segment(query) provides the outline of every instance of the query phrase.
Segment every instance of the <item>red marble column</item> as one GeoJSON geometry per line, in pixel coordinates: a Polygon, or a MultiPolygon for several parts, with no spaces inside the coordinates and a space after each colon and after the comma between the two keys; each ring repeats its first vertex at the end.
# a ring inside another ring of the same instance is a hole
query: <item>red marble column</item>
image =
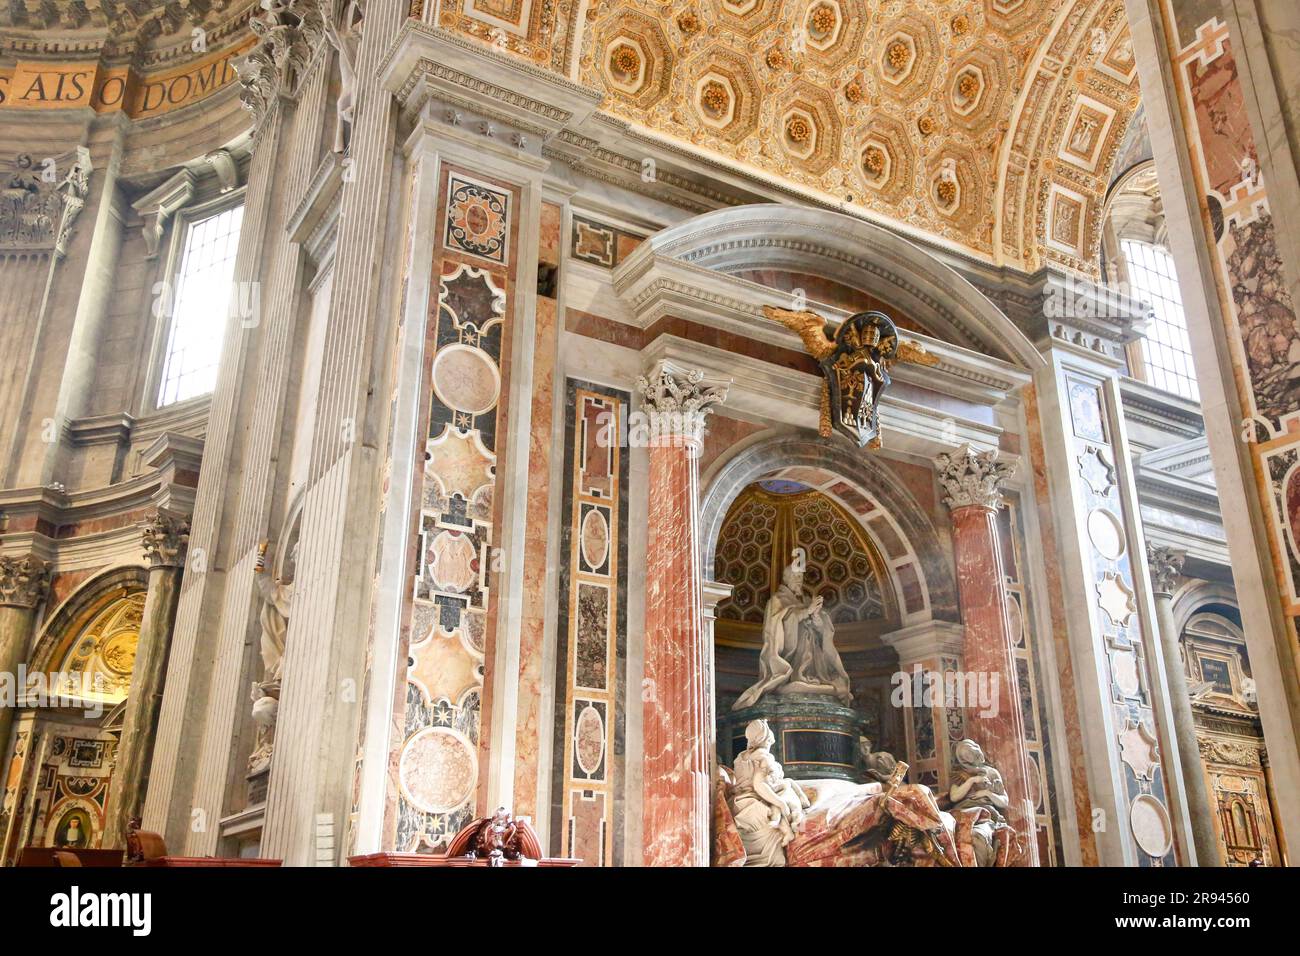
{"type": "Polygon", "coordinates": [[[644,674],[642,687],[644,756],[643,801],[643,864],[649,866],[707,866],[709,862],[709,750],[713,721],[711,658],[703,616],[698,539],[698,459],[704,419],[711,407],[725,399],[725,387],[702,384],[702,375],[659,362],[652,374],[638,383],[642,398],[638,421],[630,423],[629,442],[645,441],[649,446],[647,558],[646,562],[644,674]]]}
{"type": "Polygon", "coordinates": [[[996,516],[1002,502],[999,484],[1014,472],[1013,464],[996,461],[996,451],[977,452],[966,446],[954,453],[940,455],[935,462],[951,513],[960,609],[964,626],[963,663],[966,673],[984,676],[998,684],[997,708],[985,708],[970,700],[965,703],[965,734],[980,744],[988,760],[1002,775],[1009,801],[1008,819],[1025,846],[1017,865],[1038,866],[1039,858],[1024,726],[1008,608],[1008,599],[996,516]]]}

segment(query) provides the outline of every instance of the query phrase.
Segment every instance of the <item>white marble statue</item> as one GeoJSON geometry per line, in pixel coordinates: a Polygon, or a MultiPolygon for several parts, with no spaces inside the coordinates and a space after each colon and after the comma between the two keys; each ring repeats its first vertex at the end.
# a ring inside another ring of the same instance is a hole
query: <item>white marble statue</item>
{"type": "Polygon", "coordinates": [[[949,800],[954,811],[974,807],[988,808],[996,822],[1004,822],[1009,800],[1000,772],[988,762],[979,744],[970,739],[963,739],[956,744],[953,752],[955,765],[953,771],[949,793],[949,800]]]}
{"type": "Polygon", "coordinates": [[[734,764],[735,787],[733,801],[735,822],[745,849],[747,866],[785,866],[784,847],[794,840],[811,802],[797,782],[784,778],[783,768],[769,750],[776,738],[765,720],[753,720],[746,727],[747,749],[736,757],[734,764]]]}
{"type": "Polygon", "coordinates": [[[266,543],[261,546],[255,566],[255,585],[263,603],[259,616],[262,631],[260,645],[263,673],[261,683],[264,685],[279,681],[294,587],[292,581],[287,582],[268,573],[266,562],[266,543]]]}
{"type": "Polygon", "coordinates": [[[820,597],[811,597],[803,588],[804,568],[797,553],[784,571],[781,585],[768,601],[763,626],[763,646],[760,656],[760,679],[733,704],[733,710],[740,710],[755,704],[767,694],[818,694],[832,696],[847,707],[851,702],[849,679],[834,645],[834,627],[820,597]]]}
{"type": "Polygon", "coordinates": [[[254,682],[251,688],[252,716],[256,729],[256,734],[253,749],[248,761],[248,771],[250,775],[262,772],[269,767],[273,749],[274,731],[278,715],[278,697],[271,694],[259,682],[254,682]]]}
{"type": "MultiPolygon", "coordinates": [[[[266,560],[267,542],[262,542],[254,568],[254,584],[263,602],[259,612],[262,677],[251,687],[252,717],[257,729],[253,749],[248,762],[249,774],[257,773],[268,768],[271,758],[281,685],[281,674],[288,626],[295,585],[285,568],[279,577],[268,572],[266,560]]],[[[296,568],[296,544],[288,557],[290,566],[296,568]]]]}

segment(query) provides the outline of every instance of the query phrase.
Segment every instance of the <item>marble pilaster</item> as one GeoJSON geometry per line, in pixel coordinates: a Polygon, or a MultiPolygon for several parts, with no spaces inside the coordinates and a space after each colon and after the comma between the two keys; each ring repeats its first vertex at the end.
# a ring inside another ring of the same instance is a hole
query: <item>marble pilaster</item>
{"type": "MultiPolygon", "coordinates": [[[[18,668],[26,659],[34,628],[37,608],[44,602],[49,592],[50,578],[50,564],[30,555],[16,557],[10,556],[0,557],[0,675],[7,675],[14,683],[16,695],[20,690],[17,683],[18,668]]],[[[0,752],[8,756],[9,739],[16,708],[5,706],[0,701],[0,752]]]]}
{"type": "MultiPolygon", "coordinates": [[[[952,746],[965,735],[964,713],[944,682],[945,674],[962,671],[963,629],[961,625],[931,619],[882,636],[881,641],[898,654],[899,674],[905,676],[903,703],[907,713],[906,756],[898,754],[899,759],[906,759],[913,772],[911,779],[915,782],[934,781],[939,790],[947,789],[953,759],[952,746]],[[930,717],[929,725],[935,728],[933,754],[921,755],[916,745],[918,718],[925,717],[918,709],[923,707],[930,717]],[[929,682],[939,693],[925,693],[929,682]],[[918,682],[921,693],[917,699],[918,682]]],[[[872,740],[873,749],[879,749],[881,741],[872,740]]]]}
{"type": "MultiPolygon", "coordinates": [[[[716,700],[713,683],[716,675],[714,656],[717,607],[732,595],[733,585],[705,579],[702,585],[703,639],[706,656],[705,666],[707,679],[711,682],[707,689],[710,707],[706,727],[714,729],[717,725],[716,700]]],[[[717,759],[717,734],[711,733],[707,735],[709,743],[708,758],[709,781],[716,779],[717,759]]]]}
{"type": "Polygon", "coordinates": [[[108,848],[124,847],[126,832],[131,819],[142,813],[158,719],[161,708],[168,659],[179,599],[190,528],[189,517],[161,510],[149,517],[143,528],[143,550],[150,567],[147,591],[141,620],[137,652],[123,718],[123,729],[108,798],[103,847],[108,848]]]}
{"type": "Polygon", "coordinates": [[[638,425],[649,429],[649,512],[646,573],[646,626],[642,692],[644,719],[644,864],[648,866],[707,866],[709,861],[709,752],[713,721],[710,647],[706,646],[698,542],[698,465],[705,415],[725,398],[725,386],[704,384],[701,372],[688,372],[663,361],[638,382],[643,420],[633,424],[630,434],[638,434],[638,425]]]}
{"type": "Polygon", "coordinates": [[[999,485],[1013,474],[1014,466],[997,460],[995,451],[977,452],[966,445],[955,453],[939,455],[935,462],[952,518],[953,545],[961,612],[965,628],[963,655],[965,671],[999,681],[999,706],[986,708],[967,700],[965,709],[966,733],[983,747],[991,763],[1001,772],[1009,797],[1008,819],[1025,844],[1019,865],[1038,866],[1038,846],[1032,803],[1023,717],[1018,701],[1018,682],[1008,611],[1008,600],[996,519],[1002,500],[999,485]]]}
{"type": "Polygon", "coordinates": [[[1197,866],[1219,866],[1219,848],[1214,826],[1214,816],[1206,789],[1201,783],[1204,777],[1185,669],[1180,652],[1179,632],[1173,614],[1172,594],[1187,552],[1147,543],[1147,565],[1152,580],[1157,620],[1170,696],[1170,707],[1174,732],[1177,739],[1197,866]]]}

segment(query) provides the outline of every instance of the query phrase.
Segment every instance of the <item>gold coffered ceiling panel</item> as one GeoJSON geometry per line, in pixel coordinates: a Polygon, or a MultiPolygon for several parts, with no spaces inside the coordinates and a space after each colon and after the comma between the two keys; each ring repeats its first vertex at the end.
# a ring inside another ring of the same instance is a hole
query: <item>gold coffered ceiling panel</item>
{"type": "Polygon", "coordinates": [[[762,178],[941,239],[988,260],[1031,270],[1049,261],[1093,272],[1101,206],[1114,157],[1138,97],[1122,0],[590,0],[585,6],[576,0],[445,0],[437,22],[608,93],[603,109],[651,135],[727,160],[762,178]]]}
{"type": "Polygon", "coordinates": [[[1119,0],[916,0],[878,4],[859,0],[694,0],[667,5],[649,0],[615,0],[592,5],[576,69],[580,82],[607,91],[606,110],[650,132],[725,157],[779,184],[791,184],[920,230],[987,259],[1034,269],[1046,259],[1091,270],[1100,208],[1116,146],[1122,137],[1135,96],[1135,77],[1125,83],[1122,4],[1119,0]],[[1119,67],[1106,73],[1100,65],[1108,56],[1119,67]]]}

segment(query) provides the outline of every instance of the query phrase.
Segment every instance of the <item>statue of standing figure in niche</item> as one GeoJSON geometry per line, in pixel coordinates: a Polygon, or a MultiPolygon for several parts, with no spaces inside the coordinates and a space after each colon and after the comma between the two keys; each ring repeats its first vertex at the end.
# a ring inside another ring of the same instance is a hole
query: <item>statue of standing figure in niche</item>
{"type": "Polygon", "coordinates": [[[740,710],[755,704],[767,694],[811,694],[832,696],[847,707],[851,703],[850,682],[834,644],[834,626],[820,596],[812,597],[803,588],[804,570],[801,551],[797,548],[782,575],[782,584],[769,600],[765,610],[759,680],[738,698],[732,709],[740,710]]]}
{"type": "MultiPolygon", "coordinates": [[[[253,683],[251,691],[252,716],[257,729],[253,750],[249,758],[249,773],[258,773],[269,765],[272,752],[281,682],[281,671],[294,588],[292,576],[286,568],[277,577],[268,572],[266,557],[269,542],[261,542],[254,568],[255,587],[263,602],[258,616],[261,627],[260,650],[263,671],[261,680],[253,683]]],[[[290,567],[296,565],[296,544],[289,558],[290,567]]]]}

